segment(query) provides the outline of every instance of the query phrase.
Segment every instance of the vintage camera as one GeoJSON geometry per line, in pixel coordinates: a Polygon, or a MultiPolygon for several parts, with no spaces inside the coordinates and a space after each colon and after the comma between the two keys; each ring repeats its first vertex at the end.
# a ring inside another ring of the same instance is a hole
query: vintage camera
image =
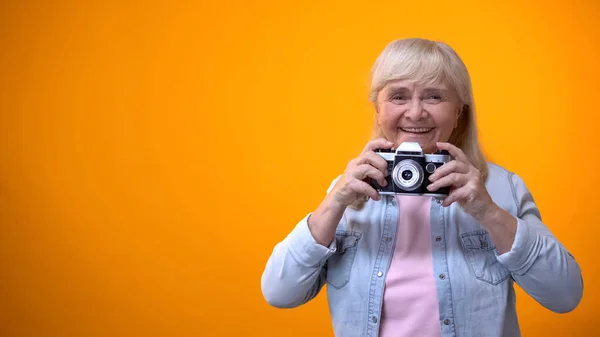
{"type": "Polygon", "coordinates": [[[392,195],[399,194],[431,196],[435,198],[445,198],[449,193],[449,187],[443,187],[435,191],[430,192],[426,188],[430,183],[429,178],[438,168],[453,159],[447,150],[439,150],[433,154],[424,154],[419,144],[415,142],[403,142],[396,150],[392,149],[382,149],[376,150],[376,153],[384,158],[388,164],[388,174],[387,181],[388,185],[384,187],[380,186],[375,180],[370,180],[370,185],[376,189],[380,195],[392,195]]]}

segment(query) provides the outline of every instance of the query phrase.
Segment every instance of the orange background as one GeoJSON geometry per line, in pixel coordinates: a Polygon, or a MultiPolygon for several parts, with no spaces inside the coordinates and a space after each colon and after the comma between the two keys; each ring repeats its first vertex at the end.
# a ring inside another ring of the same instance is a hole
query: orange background
{"type": "Polygon", "coordinates": [[[534,193],[546,223],[579,261],[585,277],[584,300],[574,312],[562,316],[547,311],[519,290],[518,305],[523,336],[597,336],[597,300],[600,290],[598,260],[598,136],[600,79],[600,4],[596,1],[510,1],[505,4],[482,5],[477,1],[412,1],[361,2],[312,0],[288,2],[215,2],[51,1],[2,1],[0,13],[0,336],[332,336],[325,294],[295,310],[272,309],[262,298],[259,279],[271,250],[306,213],[316,208],[330,182],[362,148],[369,137],[373,111],[367,100],[369,68],[386,44],[394,39],[416,36],[446,41],[460,53],[471,72],[483,146],[490,159],[521,175],[534,193]]]}

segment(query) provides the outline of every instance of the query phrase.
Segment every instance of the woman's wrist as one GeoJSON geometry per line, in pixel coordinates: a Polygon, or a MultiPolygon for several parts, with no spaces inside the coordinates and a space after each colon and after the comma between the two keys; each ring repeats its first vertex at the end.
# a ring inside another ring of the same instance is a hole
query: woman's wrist
{"type": "Polygon", "coordinates": [[[340,221],[347,206],[341,205],[330,193],[321,203],[315,211],[311,215],[308,220],[308,227],[316,242],[324,246],[329,246],[331,243],[335,235],[335,231],[340,221]]]}
{"type": "Polygon", "coordinates": [[[481,221],[480,222],[486,231],[490,234],[491,238],[495,245],[498,252],[501,254],[505,253],[511,250],[516,235],[517,225],[517,219],[505,210],[493,203],[485,213],[481,221]]]}

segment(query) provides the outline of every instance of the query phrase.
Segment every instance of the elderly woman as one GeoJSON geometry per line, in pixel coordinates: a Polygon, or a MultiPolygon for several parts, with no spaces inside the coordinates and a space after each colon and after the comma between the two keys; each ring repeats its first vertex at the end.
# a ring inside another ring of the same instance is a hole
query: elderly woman
{"type": "Polygon", "coordinates": [[[520,335],[515,305],[514,282],[543,306],[557,313],[569,312],[577,306],[582,296],[583,283],[579,266],[572,256],[543,223],[531,193],[519,176],[485,160],[478,142],[474,103],[468,71],[458,55],[446,44],[420,39],[408,39],[391,42],[378,58],[372,70],[371,100],[375,108],[374,136],[358,157],[351,160],[344,173],[332,183],[325,198],[315,210],[300,221],[286,238],[275,246],[262,276],[262,290],[267,302],[276,307],[289,308],[301,305],[315,297],[326,282],[331,317],[336,336],[428,336],[493,337],[520,335]],[[430,193],[380,194],[373,181],[384,187],[390,184],[388,162],[375,150],[396,148],[406,142],[418,143],[425,155],[446,149],[452,159],[440,166],[429,178],[426,190],[432,194],[445,188],[450,192],[444,199],[432,197],[430,193]]]}

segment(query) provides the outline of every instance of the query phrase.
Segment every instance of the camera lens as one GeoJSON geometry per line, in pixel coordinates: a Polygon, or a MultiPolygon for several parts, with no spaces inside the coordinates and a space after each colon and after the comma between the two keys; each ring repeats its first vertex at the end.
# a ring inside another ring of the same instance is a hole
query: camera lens
{"type": "Polygon", "coordinates": [[[423,182],[424,177],[423,170],[420,164],[411,159],[406,159],[399,162],[394,168],[392,173],[392,177],[395,184],[400,188],[405,191],[411,191],[415,190],[420,187],[423,182]]]}

